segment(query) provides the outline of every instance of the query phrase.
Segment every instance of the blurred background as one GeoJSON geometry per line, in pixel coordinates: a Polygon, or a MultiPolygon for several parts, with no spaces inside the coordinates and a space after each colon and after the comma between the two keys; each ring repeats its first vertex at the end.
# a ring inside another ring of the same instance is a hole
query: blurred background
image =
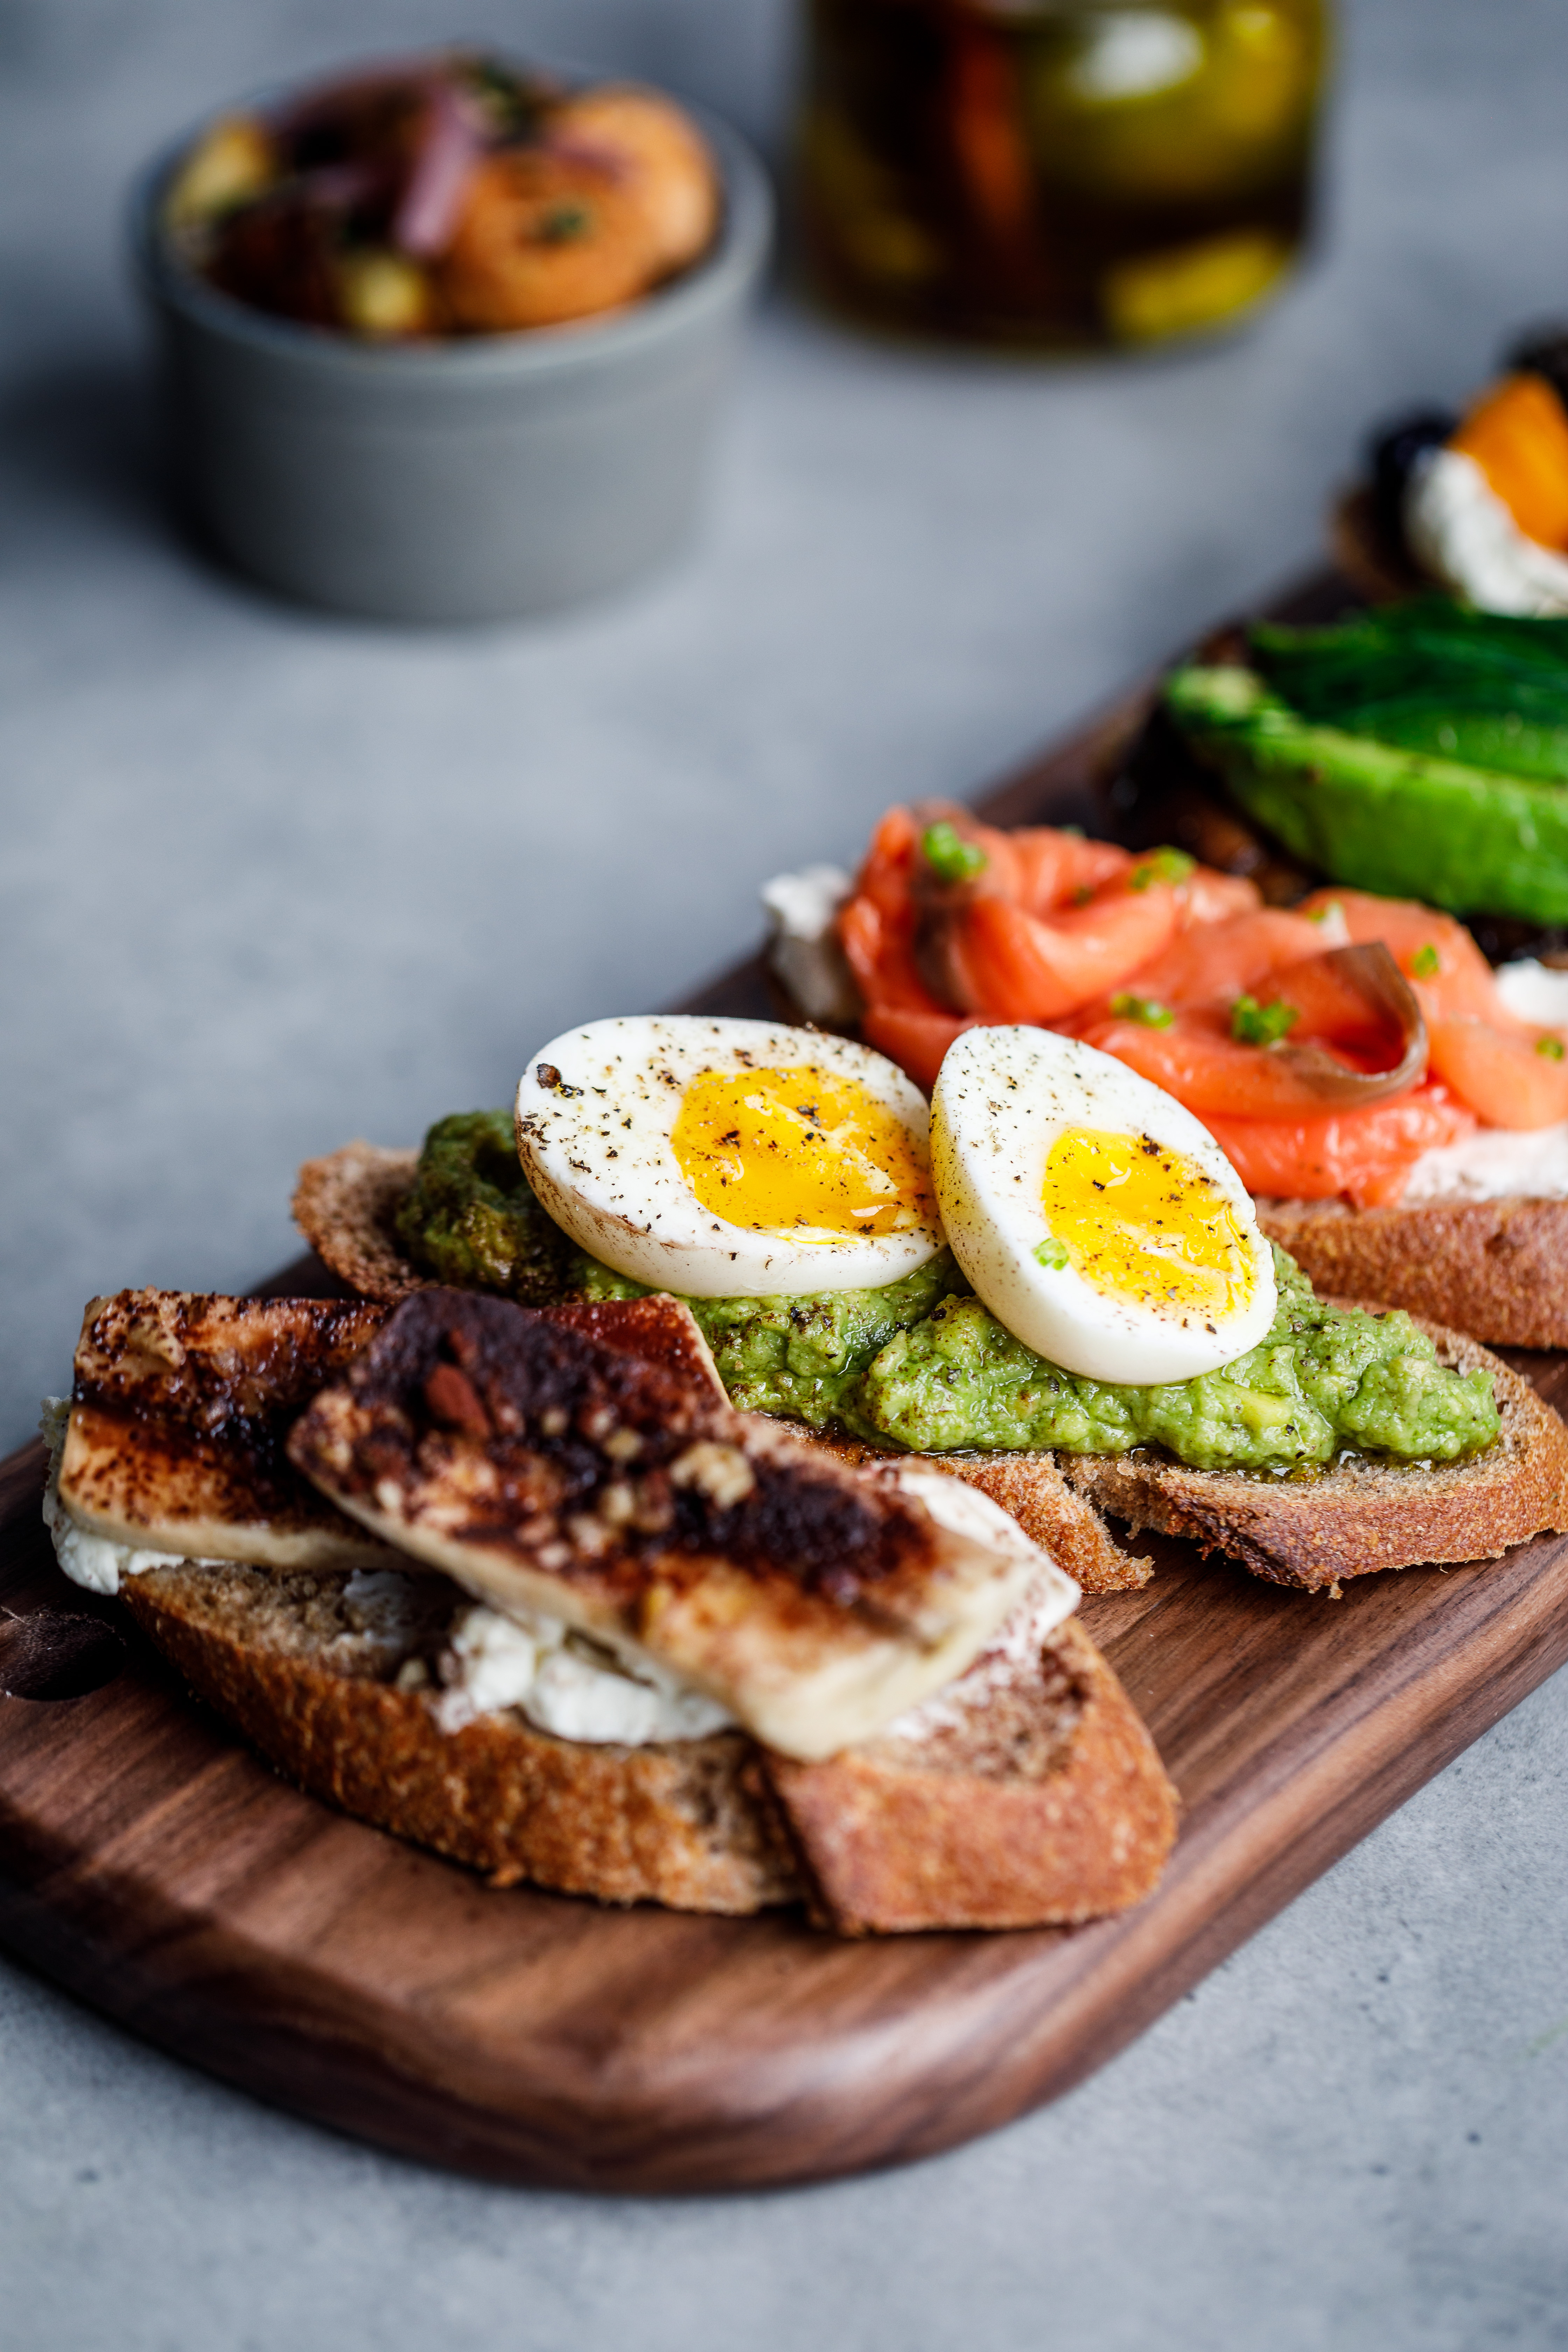
{"type": "Polygon", "coordinates": [[[440,1111],[505,1098],[529,1047],[570,1021],[670,999],[753,940],[755,885],[782,866],[854,855],[890,799],[973,791],[1211,620],[1316,558],[1327,494],[1352,471],[1370,421],[1411,402],[1461,400],[1521,320],[1568,307],[1568,191],[1561,105],[1568,15],[1549,0],[1346,0],[1326,141],[1320,243],[1301,278],[1237,338],[1139,357],[1039,363],[858,338],[776,284],[751,332],[704,537],[676,572],[616,601],[510,629],[398,632],[291,610],[206,567],[168,531],[150,476],[147,361],[121,247],[126,182],[150,151],[239,91],[457,35],[656,79],[730,118],[783,168],[798,79],[799,25],[791,0],[470,0],[459,21],[441,0],[252,0],[241,9],[151,0],[10,0],[1,16],[0,727],[8,835],[5,870],[6,1345],[0,1402],[8,1443],[26,1435],[40,1388],[62,1381],[82,1299],[128,1282],[239,1286],[291,1253],[285,1202],[297,1160],[355,1134],[411,1142],[440,1111]]]}

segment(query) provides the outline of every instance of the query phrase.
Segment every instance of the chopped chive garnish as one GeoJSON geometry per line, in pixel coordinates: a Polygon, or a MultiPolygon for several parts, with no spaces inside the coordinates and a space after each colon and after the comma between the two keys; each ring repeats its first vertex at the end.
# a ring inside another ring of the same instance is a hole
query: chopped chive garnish
{"type": "Polygon", "coordinates": [[[1545,1035],[1536,1039],[1535,1047],[1537,1054],[1549,1060],[1561,1061],[1564,1056],[1564,1044],[1556,1036],[1545,1035]]]}
{"type": "Polygon", "coordinates": [[[1059,1269],[1068,1265],[1068,1253],[1065,1245],[1053,1234],[1048,1234],[1034,1252],[1037,1262],[1043,1267],[1049,1269],[1059,1269]]]}
{"type": "Polygon", "coordinates": [[[1158,1000],[1121,992],[1110,999],[1110,1010],[1113,1015],[1153,1029],[1165,1029],[1173,1024],[1174,1013],[1158,1000]]]}
{"type": "Polygon", "coordinates": [[[1432,943],[1428,942],[1416,950],[1411,960],[1410,970],[1412,976],[1426,979],[1436,974],[1441,970],[1441,961],[1437,950],[1432,943]]]}
{"type": "Polygon", "coordinates": [[[1155,884],[1174,884],[1184,880],[1193,871],[1196,861],[1187,853],[1171,846],[1163,846],[1153,850],[1132,871],[1129,877],[1130,887],[1144,891],[1155,884]]]}
{"type": "Polygon", "coordinates": [[[1298,1009],[1279,1000],[1264,1004],[1250,995],[1245,993],[1236,1001],[1231,1015],[1231,1034],[1236,1041],[1264,1047],[1270,1046],[1281,1041],[1300,1017],[1298,1009]]]}
{"type": "Polygon", "coordinates": [[[984,870],[988,861],[985,854],[978,845],[963,838],[950,821],[941,819],[925,829],[921,841],[921,856],[939,879],[949,882],[968,881],[984,870]]]}

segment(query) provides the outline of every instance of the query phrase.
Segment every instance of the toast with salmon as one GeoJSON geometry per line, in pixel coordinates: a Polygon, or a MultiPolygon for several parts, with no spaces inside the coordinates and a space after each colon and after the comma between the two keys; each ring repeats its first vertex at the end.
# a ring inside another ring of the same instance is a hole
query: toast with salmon
{"type": "MultiPolygon", "coordinates": [[[[1305,892],[1309,875],[1271,875],[1262,843],[1227,817],[1190,835],[1192,845],[1231,854],[1291,891],[1295,905],[1265,904],[1246,873],[1214,874],[1184,851],[1131,849],[1038,827],[1006,834],[949,808],[889,811],[846,898],[818,913],[823,947],[843,944],[859,995],[857,1028],[928,1087],[952,1038],[979,1023],[1036,1023],[1074,1034],[1148,1077],[1203,1119],[1255,1197],[1264,1228],[1321,1288],[1408,1308],[1501,1346],[1568,1346],[1568,1016],[1529,965],[1499,978],[1463,923],[1429,907],[1341,887],[1305,892]]],[[[1163,818],[1157,777],[1136,820],[1139,838],[1163,818]]],[[[791,933],[795,970],[814,943],[791,933]]],[[[1229,675],[1213,667],[1183,674],[1199,681],[1229,675]]]]}
{"type": "Polygon", "coordinates": [[[665,1297],[532,1312],[477,1294],[426,1288],[397,1307],[318,1300],[234,1300],[141,1291],[91,1303],[77,1355],[76,1399],[58,1428],[47,1510],[67,1572],[112,1590],[195,1689],[305,1789],[509,1884],[522,1878],[577,1894],[737,1914],[793,1901],[841,1934],[1068,1923],[1123,1907],[1153,1885],[1174,1831],[1174,1799],[1146,1734],[1103,1661],[1071,1619],[1074,1586],[1001,1512],[936,1480],[856,1471],[730,1409],[689,1312],[665,1297]]]}
{"type": "MultiPolygon", "coordinates": [[[[799,1433],[800,1440],[853,1466],[889,1461],[964,1480],[1006,1510],[1090,1592],[1141,1586],[1152,1573],[1149,1560],[1118,1546],[1102,1524],[1101,1512],[1139,1529],[1183,1535],[1231,1556],[1268,1580],[1321,1591],[1372,1570],[1491,1557],[1540,1532],[1568,1528],[1568,1429],[1522,1379],[1441,1316],[1426,1316],[1441,1362],[1461,1371],[1486,1370],[1501,1411],[1502,1433],[1496,1445],[1469,1463],[1404,1469],[1348,1459],[1311,1475],[1283,1480],[1185,1467],[1147,1448],[1120,1456],[1085,1457],[1031,1451],[916,1456],[893,1454],[840,1434],[799,1433]]],[[[405,1296],[429,1280],[400,1251],[393,1223],[397,1196],[363,1143],[304,1169],[294,1202],[296,1220],[323,1262],[344,1280],[384,1285],[384,1296],[405,1296]],[[354,1171],[375,1166],[377,1181],[355,1186],[354,1171]]],[[[1353,1284],[1319,1282],[1321,1292],[1354,1291],[1353,1284]]],[[[412,1182],[413,1154],[399,1155],[412,1182]]]]}

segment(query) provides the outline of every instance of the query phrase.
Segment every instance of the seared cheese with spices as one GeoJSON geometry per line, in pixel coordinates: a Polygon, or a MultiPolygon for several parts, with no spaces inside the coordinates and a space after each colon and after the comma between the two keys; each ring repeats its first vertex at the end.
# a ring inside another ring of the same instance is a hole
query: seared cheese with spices
{"type": "Polygon", "coordinates": [[[860,1477],[809,1453],[784,1431],[720,1405],[706,1381],[608,1349],[553,1318],[493,1297],[432,1288],[404,1301],[371,1347],[306,1412],[289,1438],[290,1459],[345,1513],[500,1610],[542,1610],[632,1659],[645,1659],[712,1697],[766,1746],[805,1759],[826,1757],[872,1734],[963,1672],[1033,1585],[1053,1581],[1065,1616],[1077,1589],[1001,1517],[953,1527],[893,1478],[860,1477]]]}
{"type": "Polygon", "coordinates": [[[142,1290],[89,1301],[75,1358],[73,1398],[51,1499],[73,1528],[124,1550],[129,1563],[144,1555],[241,1561],[282,1571],[385,1566],[384,1546],[331,1506],[289,1464],[283,1446],[288,1427],[310,1395],[333,1378],[380,1327],[388,1309],[368,1302],[246,1298],[142,1290]]]}

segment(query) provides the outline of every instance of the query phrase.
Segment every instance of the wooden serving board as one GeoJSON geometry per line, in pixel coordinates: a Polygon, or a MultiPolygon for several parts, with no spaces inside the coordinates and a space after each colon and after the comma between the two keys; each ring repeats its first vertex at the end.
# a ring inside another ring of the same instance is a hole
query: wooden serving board
{"type": "MultiPolygon", "coordinates": [[[[1131,1915],[1071,1931],[934,1935],[849,1944],[810,1930],[791,1912],[738,1921],[606,1907],[521,1888],[493,1894],[466,1872],[333,1812],[283,1783],[181,1686],[118,1608],[64,1582],[37,1516],[43,1454],[35,1444],[0,1465],[0,1941],[87,2000],[166,2049],[280,2105],[414,2156],[496,2179],[612,2190],[687,2191],[813,2180],[936,2152],[1006,2121],[1079,2081],[1124,2044],[1568,1657],[1568,1540],[1545,1538],[1491,1564],[1372,1576],[1331,1601],[1268,1586],[1179,1544],[1155,1542],[1156,1577],[1144,1591],[1086,1601],[1082,1615],[1147,1722],[1184,1801],[1184,1829],[1160,1889],[1131,1915]]],[[[1141,693],[981,805],[1003,822],[1092,817],[1094,780],[1142,721],[1141,693]]],[[[694,1000],[705,1009],[762,1010],[766,984],[753,962],[694,1000]]],[[[1553,1403],[1568,1402],[1568,1356],[1512,1357],[1553,1403]]],[[[311,1260],[266,1287],[330,1288],[311,1260]]],[[[1293,610],[1331,610],[1343,584],[1322,581],[1293,610]]]]}

